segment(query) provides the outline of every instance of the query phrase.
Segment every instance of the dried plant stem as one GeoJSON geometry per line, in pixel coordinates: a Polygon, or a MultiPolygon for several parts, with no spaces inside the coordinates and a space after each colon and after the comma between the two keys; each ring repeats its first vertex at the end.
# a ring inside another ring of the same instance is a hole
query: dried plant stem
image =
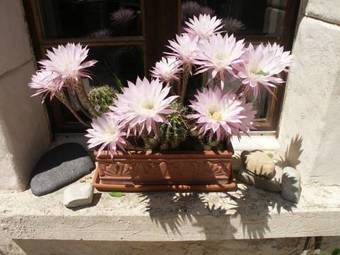
{"type": "Polygon", "coordinates": [[[80,123],[87,127],[89,127],[89,124],[84,121],[78,114],[71,105],[69,101],[65,95],[64,92],[59,92],[55,95],[58,100],[67,107],[67,108],[76,118],[80,123]]]}
{"type": "Polygon", "coordinates": [[[69,87],[68,86],[64,92],[66,97],[70,103],[70,104],[74,110],[78,111],[78,108],[87,118],[91,119],[91,116],[81,103],[79,99],[73,89],[69,87]]]}
{"type": "Polygon", "coordinates": [[[181,82],[182,81],[178,80],[174,82],[176,82],[176,93],[174,93],[180,96],[181,90],[181,82]]]}
{"type": "Polygon", "coordinates": [[[81,104],[82,105],[87,109],[92,117],[95,117],[99,115],[97,111],[94,108],[90,101],[83,85],[81,82],[77,82],[74,86],[78,97],[81,104]]]}
{"type": "Polygon", "coordinates": [[[203,87],[207,86],[208,84],[208,72],[204,72],[203,74],[202,72],[202,83],[203,87]]]}
{"type": "Polygon", "coordinates": [[[185,98],[188,82],[189,74],[190,73],[189,70],[185,69],[184,68],[183,74],[181,90],[180,95],[181,102],[183,103],[185,98]]]}

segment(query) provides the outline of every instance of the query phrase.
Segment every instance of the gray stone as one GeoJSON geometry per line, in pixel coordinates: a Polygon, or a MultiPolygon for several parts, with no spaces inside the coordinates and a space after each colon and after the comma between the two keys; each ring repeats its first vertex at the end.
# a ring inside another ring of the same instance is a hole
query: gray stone
{"type": "Polygon", "coordinates": [[[39,196],[47,194],[57,190],[71,183],[88,174],[93,170],[95,166],[89,154],[80,144],[72,143],[65,143],[54,148],[47,152],[38,162],[33,171],[33,175],[30,184],[33,195],[39,196]]]}
{"type": "Polygon", "coordinates": [[[260,150],[256,150],[252,151],[243,151],[241,155],[242,165],[243,163],[244,168],[258,176],[262,176],[270,179],[274,177],[275,175],[275,165],[273,159],[270,157],[264,152],[260,150]]]}
{"type": "Polygon", "coordinates": [[[71,208],[90,205],[92,203],[93,197],[93,186],[89,183],[76,183],[67,187],[64,191],[64,198],[63,203],[66,207],[71,208]]]}
{"type": "Polygon", "coordinates": [[[280,192],[281,190],[281,181],[280,176],[275,177],[271,179],[270,179],[260,176],[255,175],[253,172],[243,169],[241,169],[238,174],[237,178],[242,182],[250,185],[254,185],[257,188],[273,192],[280,192]]]}
{"type": "Polygon", "coordinates": [[[283,170],[282,180],[281,187],[281,196],[285,199],[291,202],[297,203],[299,200],[301,192],[301,179],[300,174],[295,168],[289,167],[285,167],[283,170]]]}

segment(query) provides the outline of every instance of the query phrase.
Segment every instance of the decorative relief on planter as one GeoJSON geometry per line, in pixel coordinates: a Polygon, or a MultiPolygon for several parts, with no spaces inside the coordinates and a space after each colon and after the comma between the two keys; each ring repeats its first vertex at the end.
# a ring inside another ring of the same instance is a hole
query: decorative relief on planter
{"type": "Polygon", "coordinates": [[[94,184],[98,189],[111,190],[139,191],[148,190],[187,190],[210,191],[208,190],[222,191],[237,188],[232,175],[231,162],[231,157],[232,153],[227,152],[217,153],[209,151],[199,153],[146,154],[133,153],[116,155],[112,159],[108,156],[103,156],[97,157],[97,166],[94,184]]]}

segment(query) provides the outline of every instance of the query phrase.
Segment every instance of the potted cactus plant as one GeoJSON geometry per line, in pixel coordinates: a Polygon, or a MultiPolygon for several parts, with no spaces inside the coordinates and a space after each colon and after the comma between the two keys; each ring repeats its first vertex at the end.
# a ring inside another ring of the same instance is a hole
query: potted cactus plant
{"type": "Polygon", "coordinates": [[[89,127],[86,135],[90,149],[94,151],[97,163],[94,179],[94,186],[102,190],[140,191],[169,190],[223,191],[237,188],[232,174],[231,159],[233,152],[230,137],[247,134],[252,127],[255,114],[252,103],[248,98],[257,98],[261,87],[272,93],[271,88],[285,81],[279,76],[291,63],[291,54],[276,44],[261,44],[256,47],[222,31],[223,23],[221,19],[205,14],[187,20],[184,32],[169,42],[168,49],[164,56],[150,71],[151,79],[137,77],[136,81],[121,85],[115,90],[105,87],[86,93],[81,80],[91,78],[86,69],[97,62],[93,60],[86,60],[89,50],[79,44],[69,43],[47,52],[47,59],[40,62],[42,68],[33,75],[30,87],[37,90],[36,95],[55,97],[69,109],[81,123],[89,127]],[[193,97],[188,99],[188,90],[192,88],[189,82],[190,76],[197,76],[199,81],[193,97]],[[74,94],[85,114],[78,115],[69,98],[69,93],[74,94]],[[89,116],[93,121],[89,124],[83,116],[89,116]]]}

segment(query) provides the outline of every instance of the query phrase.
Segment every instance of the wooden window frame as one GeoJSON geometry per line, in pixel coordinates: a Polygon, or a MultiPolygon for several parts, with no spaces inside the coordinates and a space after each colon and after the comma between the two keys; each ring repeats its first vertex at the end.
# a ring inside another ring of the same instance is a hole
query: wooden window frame
{"type": "MultiPolygon", "coordinates": [[[[148,71],[152,66],[161,56],[165,49],[165,45],[170,38],[180,30],[181,0],[140,0],[140,5],[142,16],[142,35],[138,36],[125,36],[105,38],[79,38],[49,39],[45,37],[42,13],[41,7],[38,0],[23,0],[26,16],[28,22],[33,44],[34,51],[37,59],[41,59],[46,49],[61,43],[72,42],[79,42],[87,45],[91,47],[101,47],[124,46],[128,45],[139,46],[143,49],[144,55],[144,71],[147,76],[148,71]]],[[[284,46],[286,50],[291,50],[294,34],[300,0],[287,0],[284,19],[283,32],[281,36],[261,36],[245,35],[241,36],[248,42],[256,43],[267,42],[276,42],[284,46]]],[[[276,99],[270,99],[267,107],[266,116],[255,121],[255,129],[259,131],[276,131],[278,127],[278,123],[284,94],[284,86],[279,86],[274,91],[276,99]]],[[[62,109],[60,103],[53,99],[51,102],[46,102],[53,133],[68,132],[79,132],[84,131],[84,127],[78,122],[74,122],[66,121],[62,113],[62,109]]]]}

